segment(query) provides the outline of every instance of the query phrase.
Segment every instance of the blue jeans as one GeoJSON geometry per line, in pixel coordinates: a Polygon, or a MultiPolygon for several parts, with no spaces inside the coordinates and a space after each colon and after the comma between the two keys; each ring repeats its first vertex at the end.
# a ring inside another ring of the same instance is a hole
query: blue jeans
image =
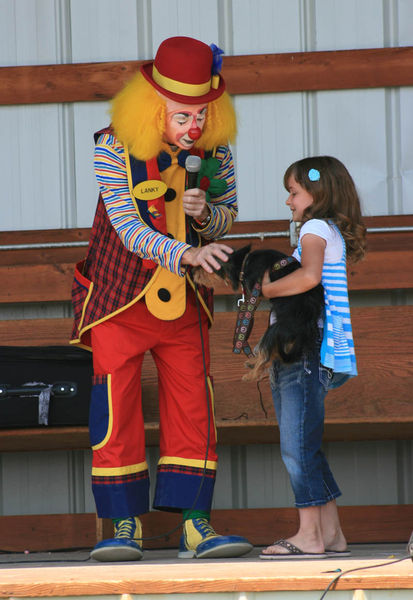
{"type": "Polygon", "coordinates": [[[332,375],[330,370],[320,365],[318,351],[312,355],[289,365],[276,360],[273,364],[271,375],[271,389],[280,432],[280,448],[282,458],[288,472],[295,497],[295,507],[300,508],[325,504],[341,495],[321,448],[324,425],[324,400],[332,375]]]}

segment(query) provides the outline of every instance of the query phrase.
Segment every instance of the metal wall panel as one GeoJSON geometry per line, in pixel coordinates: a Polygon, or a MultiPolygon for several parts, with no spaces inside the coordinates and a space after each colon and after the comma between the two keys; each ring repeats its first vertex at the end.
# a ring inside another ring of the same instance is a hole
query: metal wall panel
{"type": "MultiPolygon", "coordinates": [[[[32,514],[48,514],[94,512],[94,503],[90,485],[91,451],[86,451],[56,452],[10,453],[1,455],[0,466],[0,514],[7,515],[32,514]]],[[[325,445],[325,452],[343,494],[338,500],[338,505],[368,505],[407,504],[413,502],[413,450],[411,441],[331,442],[325,445]]],[[[293,496],[286,471],[280,457],[279,444],[243,446],[222,446],[218,448],[219,464],[213,505],[213,509],[289,507],[293,505],[293,496]]],[[[147,458],[151,481],[155,483],[157,462],[159,453],[157,448],[147,448],[147,458]]],[[[151,495],[153,499],[154,488],[152,484],[151,495]]]]}
{"type": "MultiPolygon", "coordinates": [[[[59,107],[52,105],[0,107],[0,125],[2,132],[2,139],[10,143],[1,143],[0,154],[0,163],[2,167],[2,195],[8,202],[2,202],[0,221],[2,230],[33,229],[60,227],[66,226],[62,215],[67,198],[61,194],[61,181],[59,107]]],[[[56,34],[59,30],[56,24],[61,3],[50,0],[39,0],[35,2],[28,0],[3,0],[0,7],[0,30],[1,44],[0,64],[6,66],[49,64],[61,62],[60,41],[56,34]]]]}
{"type": "Polygon", "coordinates": [[[2,167],[2,185],[1,226],[3,230],[58,228],[64,226],[63,214],[66,199],[62,194],[60,152],[59,107],[55,105],[34,105],[28,106],[2,107],[0,111],[0,126],[4,135],[3,140],[10,140],[10,144],[1,143],[0,160],[2,167]]]}
{"type": "Polygon", "coordinates": [[[57,40],[54,29],[57,8],[59,3],[52,0],[38,0],[34,2],[30,0],[2,0],[0,7],[0,36],[1,42],[0,66],[8,66],[46,64],[58,63],[57,40]]]}
{"type": "Polygon", "coordinates": [[[301,28],[304,22],[304,6],[301,0],[291,0],[287,2],[280,0],[233,0],[232,6],[233,10],[233,43],[232,54],[259,54],[285,52],[295,52],[305,50],[302,46],[303,38],[301,28]]]}
{"type": "Polygon", "coordinates": [[[142,3],[135,0],[122,0],[122,2],[114,2],[110,0],[89,1],[81,0],[70,0],[70,22],[65,25],[70,25],[72,56],[71,62],[94,62],[105,61],[134,60],[138,58],[138,21],[137,6],[142,3]]]}
{"type": "Polygon", "coordinates": [[[218,43],[220,23],[221,19],[225,17],[226,12],[225,10],[227,2],[219,2],[219,0],[205,2],[202,0],[177,0],[165,3],[163,0],[152,0],[151,20],[152,42],[152,52],[155,53],[157,48],[164,38],[176,35],[190,35],[208,44],[213,43],[218,43]]]}
{"type": "MultiPolygon", "coordinates": [[[[161,40],[172,35],[192,35],[208,43],[215,42],[230,54],[312,51],[409,45],[413,44],[413,2],[407,0],[213,0],[121,0],[0,0],[0,66],[141,59],[152,58],[161,40]]],[[[413,213],[413,193],[412,88],[254,95],[234,98],[240,126],[235,152],[241,220],[289,218],[281,179],[286,167],[301,156],[320,153],[334,154],[348,166],[360,191],[366,215],[413,213]]],[[[0,108],[2,191],[0,226],[2,230],[34,229],[91,226],[96,204],[97,189],[93,173],[93,132],[109,123],[107,102],[0,108]]],[[[53,513],[95,511],[89,480],[91,457],[90,451],[4,454],[0,457],[0,514],[53,513]]],[[[413,499],[413,444],[408,442],[329,443],[325,449],[343,491],[342,504],[411,503],[413,499]]],[[[277,445],[221,447],[214,508],[291,506],[293,497],[277,445]]],[[[1,318],[67,316],[71,309],[65,304],[53,306],[1,307],[1,318]]],[[[352,302],[358,305],[412,303],[412,292],[393,292],[379,294],[352,294],[352,302]]],[[[147,449],[151,479],[155,478],[158,449],[147,449]]],[[[228,299],[219,303],[228,310],[228,299]]]]}
{"type": "Polygon", "coordinates": [[[314,149],[316,154],[330,154],[342,160],[354,178],[360,194],[364,215],[371,215],[388,214],[388,199],[386,185],[387,166],[386,161],[386,146],[385,93],[381,90],[349,90],[338,92],[321,92],[317,94],[317,114],[318,118],[316,124],[317,132],[314,149]]]}
{"type": "MultiPolygon", "coordinates": [[[[266,0],[204,3],[200,0],[125,2],[57,1],[4,0],[1,6],[4,33],[8,40],[1,58],[1,64],[37,64],[55,62],[118,60],[151,57],[162,39],[173,34],[192,34],[207,42],[216,41],[230,54],[269,52],[357,48],[405,43],[412,31],[412,4],[377,0],[342,2],[297,0],[289,2],[266,0]]],[[[304,155],[329,153],[343,160],[353,175],[360,190],[366,214],[412,213],[411,170],[412,159],[410,89],[396,90],[365,90],[293,94],[270,94],[236,97],[235,102],[239,119],[239,135],[234,150],[238,179],[240,220],[288,217],[281,178],[289,163],[304,155]]],[[[7,197],[13,200],[2,212],[1,228],[8,229],[90,226],[96,200],[96,186],[91,166],[93,132],[108,123],[107,103],[83,103],[60,106],[1,107],[0,122],[11,144],[0,150],[0,164],[5,166],[4,188],[7,197]],[[29,180],[31,195],[26,192],[29,180]]]]}
{"type": "Polygon", "coordinates": [[[401,213],[412,213],[412,207],[408,200],[413,198],[413,137],[412,133],[413,129],[413,112],[411,108],[413,105],[413,88],[406,88],[400,90],[399,96],[400,100],[400,113],[401,117],[399,125],[400,153],[401,155],[400,164],[396,166],[398,178],[403,173],[401,185],[402,191],[402,197],[406,199],[406,205],[402,207],[401,213]]]}
{"type": "Polygon", "coordinates": [[[411,0],[398,0],[395,2],[390,2],[385,4],[391,7],[390,8],[393,13],[396,13],[396,17],[391,20],[394,22],[394,28],[397,32],[400,46],[408,46],[412,44],[413,36],[412,6],[411,0]]]}
{"type": "Polygon", "coordinates": [[[236,106],[239,116],[239,132],[235,149],[240,212],[238,217],[240,221],[289,218],[289,210],[285,206],[286,193],[283,187],[283,174],[290,163],[304,156],[327,154],[337,157],[346,165],[354,179],[360,194],[364,214],[368,216],[392,214],[411,214],[413,210],[413,196],[411,192],[413,151],[411,137],[411,112],[407,109],[413,90],[407,88],[402,90],[351,90],[296,94],[267,94],[259,97],[245,96],[236,98],[236,106]]]}
{"type": "Polygon", "coordinates": [[[236,108],[239,116],[238,135],[234,153],[236,164],[238,197],[239,201],[239,221],[274,219],[289,219],[290,211],[284,202],[287,196],[282,184],[284,171],[290,163],[303,155],[303,119],[301,94],[267,94],[256,98],[253,94],[236,98],[236,108]]]}
{"type": "MultiPolygon", "coordinates": [[[[355,180],[360,194],[365,215],[410,214],[413,210],[413,195],[405,192],[406,185],[410,189],[413,149],[406,144],[411,144],[411,112],[406,107],[411,95],[411,88],[399,90],[352,90],[291,94],[265,94],[258,97],[236,97],[236,105],[240,122],[239,133],[235,150],[241,221],[288,217],[289,211],[283,206],[286,195],[282,185],[282,175],[290,163],[304,156],[327,154],[335,156],[344,162],[355,180]]],[[[238,0],[234,6],[238,9],[234,15],[234,54],[269,52],[332,50],[403,45],[398,36],[399,26],[404,23],[403,34],[413,40],[413,6],[410,4],[410,18],[406,26],[409,8],[405,2],[399,16],[398,2],[382,2],[378,0],[342,2],[338,0],[297,1],[288,3],[288,10],[282,1],[253,3],[248,0],[238,0]],[[252,14],[252,4],[256,7],[254,18],[248,27],[244,14],[252,14]],[[276,42],[283,39],[288,31],[288,41],[280,48],[276,42]]]]}
{"type": "Polygon", "coordinates": [[[383,20],[387,5],[396,5],[396,2],[382,0],[347,0],[343,2],[339,0],[315,0],[313,4],[314,8],[313,14],[315,35],[313,50],[339,50],[357,48],[381,47],[383,43],[383,37],[384,27],[383,20]]]}
{"type": "Polygon", "coordinates": [[[107,102],[95,103],[84,102],[74,104],[73,127],[73,144],[76,150],[72,157],[74,161],[74,169],[75,179],[74,194],[71,198],[70,205],[72,209],[72,226],[91,227],[96,208],[98,196],[98,188],[93,169],[94,145],[93,134],[110,124],[109,107],[107,102]]]}

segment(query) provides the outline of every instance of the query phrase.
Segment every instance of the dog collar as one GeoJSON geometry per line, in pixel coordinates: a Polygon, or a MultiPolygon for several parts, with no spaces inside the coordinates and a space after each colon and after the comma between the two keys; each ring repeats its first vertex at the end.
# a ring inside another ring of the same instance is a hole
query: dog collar
{"type": "MultiPolygon", "coordinates": [[[[248,339],[252,329],[254,321],[254,313],[260,302],[261,290],[261,282],[257,282],[253,287],[250,297],[246,300],[245,296],[244,279],[244,272],[245,266],[249,253],[247,253],[243,260],[239,277],[242,290],[242,296],[238,301],[238,312],[233,341],[233,353],[239,354],[243,351],[248,356],[252,355],[253,353],[248,343],[248,339]]],[[[273,264],[270,270],[275,271],[279,270],[296,261],[291,255],[280,259],[273,264]]]]}
{"type": "Polygon", "coordinates": [[[241,285],[243,292],[243,298],[244,296],[244,288],[243,284],[244,278],[244,272],[246,261],[250,253],[249,251],[244,257],[241,267],[239,278],[239,281],[241,285]]]}
{"type": "Polygon", "coordinates": [[[239,354],[243,351],[248,356],[252,355],[253,353],[248,343],[248,339],[253,326],[255,311],[260,302],[261,287],[261,283],[256,283],[252,290],[250,298],[246,301],[245,300],[244,293],[242,297],[238,302],[238,313],[233,342],[233,353],[239,354]]]}
{"type": "Polygon", "coordinates": [[[288,256],[286,257],[281,259],[277,261],[272,265],[271,270],[274,271],[279,270],[283,268],[292,263],[297,262],[297,259],[292,256],[288,256]]]}

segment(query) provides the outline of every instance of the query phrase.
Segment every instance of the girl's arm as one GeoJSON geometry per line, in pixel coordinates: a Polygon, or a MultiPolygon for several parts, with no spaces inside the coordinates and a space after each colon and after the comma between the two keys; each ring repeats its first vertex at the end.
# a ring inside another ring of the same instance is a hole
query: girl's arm
{"type": "Polygon", "coordinates": [[[322,273],[326,243],[324,239],[316,235],[308,233],[303,236],[301,240],[302,253],[301,254],[301,262],[302,268],[298,269],[292,273],[272,283],[267,272],[263,278],[262,293],[265,298],[272,298],[282,296],[289,296],[301,293],[313,288],[321,282],[322,273]]]}

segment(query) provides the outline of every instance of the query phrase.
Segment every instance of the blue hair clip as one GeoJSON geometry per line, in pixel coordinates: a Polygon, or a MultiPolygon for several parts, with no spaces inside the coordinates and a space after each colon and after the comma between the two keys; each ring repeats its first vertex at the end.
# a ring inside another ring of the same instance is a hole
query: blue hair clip
{"type": "Polygon", "coordinates": [[[224,53],[224,51],[220,49],[217,45],[213,44],[210,44],[210,47],[213,53],[212,74],[213,75],[217,75],[220,73],[222,66],[222,56],[224,53]]]}
{"type": "Polygon", "coordinates": [[[319,181],[320,179],[320,172],[316,169],[313,168],[308,171],[308,177],[310,180],[311,181],[319,181]]]}

